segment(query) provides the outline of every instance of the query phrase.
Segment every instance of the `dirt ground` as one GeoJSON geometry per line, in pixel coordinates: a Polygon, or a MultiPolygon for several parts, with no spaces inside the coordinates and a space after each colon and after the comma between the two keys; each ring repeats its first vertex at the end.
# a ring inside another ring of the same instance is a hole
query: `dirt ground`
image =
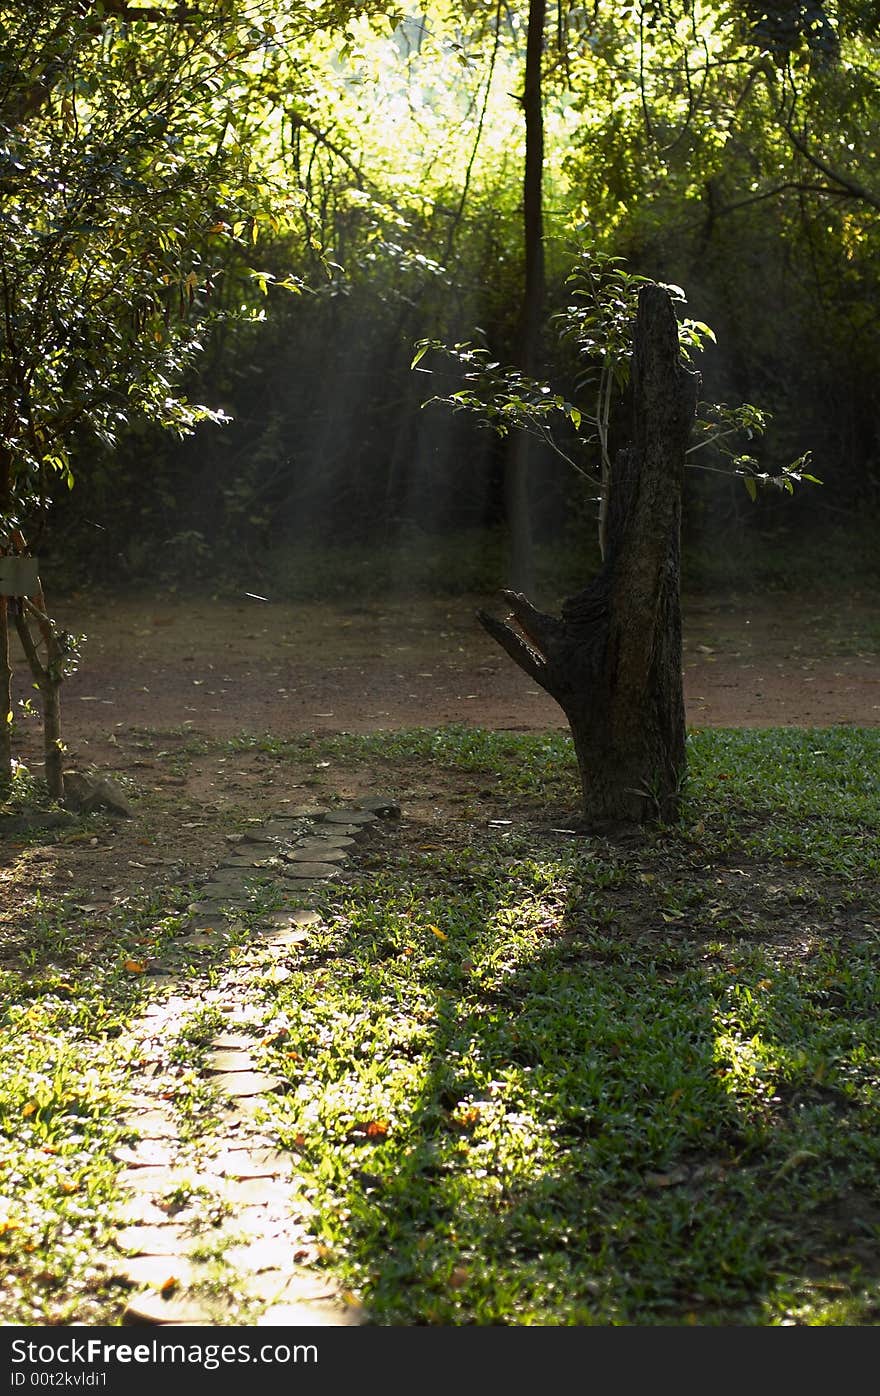
{"type": "MultiPolygon", "coordinates": [[[[86,635],[81,667],[64,688],[65,737],[72,755],[102,764],[113,757],[112,734],[134,726],[170,731],[184,726],[207,735],[355,732],[457,723],[511,729],[547,729],[566,725],[561,709],[495,646],[474,618],[478,607],[499,609],[492,597],[416,598],[365,604],[281,603],[252,599],[179,599],[166,595],[109,598],[92,594],[73,598],[55,618],[68,629],[86,635]]],[[[684,600],[684,670],[687,719],[691,726],[821,726],[842,723],[880,725],[880,597],[859,593],[837,601],[787,596],[684,600]]],[[[17,663],[19,697],[31,692],[22,661],[17,663]]],[[[33,760],[36,745],[24,722],[18,729],[33,760]]]]}
{"type": "MultiPolygon", "coordinates": [[[[197,883],[217,865],[231,829],[299,803],[382,793],[401,799],[415,838],[444,838],[450,818],[481,821],[514,813],[488,777],[420,769],[396,772],[402,786],[386,792],[384,771],[314,760],[282,761],[260,749],[225,750],[190,739],[376,731],[457,723],[513,730],[564,728],[562,711],[493,644],[474,618],[479,606],[494,606],[493,598],[402,599],[381,604],[283,604],[249,599],[185,599],[160,594],[121,598],[81,595],[54,614],[61,625],[86,635],[81,668],[65,685],[63,701],[67,764],[116,776],[133,801],[136,818],[104,820],[94,834],[48,830],[44,840],[0,838],[0,962],[13,963],[31,941],[30,919],[43,894],[70,893],[89,921],[78,926],[77,943],[100,945],[101,927],[134,895],[197,883]]],[[[684,659],[687,716],[690,726],[880,725],[880,598],[862,594],[841,603],[817,599],[732,597],[686,601],[684,659]]],[[[36,777],[42,773],[39,723],[23,717],[15,726],[16,755],[36,777]]],[[[15,658],[17,698],[34,697],[22,658],[15,658]]]]}

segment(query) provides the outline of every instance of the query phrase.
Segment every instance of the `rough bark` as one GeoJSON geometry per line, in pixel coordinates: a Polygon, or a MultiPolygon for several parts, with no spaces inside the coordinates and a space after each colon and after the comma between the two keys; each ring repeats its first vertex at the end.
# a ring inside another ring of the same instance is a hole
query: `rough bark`
{"type": "Polygon", "coordinates": [[[10,654],[8,614],[8,598],[0,595],[0,800],[8,795],[12,784],[13,766],[12,727],[11,715],[12,709],[12,685],[13,673],[10,662],[10,654]]]}
{"type": "Polygon", "coordinates": [[[521,592],[502,592],[512,612],[504,622],[482,611],[480,622],[522,669],[562,706],[571,728],[580,773],[585,821],[592,827],[675,819],[686,766],[680,611],[680,519],[684,458],[695,413],[699,376],[687,370],[681,361],[676,318],[668,292],[650,283],[640,290],[631,376],[632,440],[614,463],[609,501],[607,549],[602,569],[583,591],[564,602],[559,617],[540,612],[521,592]]]}
{"type": "MultiPolygon", "coordinates": [[[[12,670],[10,658],[9,602],[6,596],[0,594],[0,799],[8,796],[11,788],[13,775],[12,670]]],[[[5,524],[11,512],[12,488],[12,460],[7,450],[0,446],[0,531],[5,537],[0,549],[0,554],[6,553],[5,524]]]]}
{"type": "MultiPolygon", "coordinates": [[[[543,218],[543,184],[544,138],[542,68],[547,0],[530,0],[529,7],[524,83],[522,99],[526,138],[523,184],[523,230],[524,276],[515,354],[516,365],[528,377],[534,377],[545,296],[545,272],[543,218]]],[[[505,509],[510,539],[508,574],[511,587],[531,589],[533,582],[533,546],[529,492],[531,441],[528,435],[520,432],[511,437],[505,464],[505,509]]]]}
{"type": "Polygon", "coordinates": [[[63,654],[53,622],[46,614],[41,584],[38,590],[36,604],[24,598],[15,613],[15,621],[22,647],[41,698],[43,725],[45,782],[50,799],[61,801],[64,797],[63,765],[65,752],[62,736],[61,703],[61,685],[63,681],[63,654]],[[38,647],[30,629],[29,618],[33,618],[41,633],[46,652],[45,664],[41,662],[38,647]]]}

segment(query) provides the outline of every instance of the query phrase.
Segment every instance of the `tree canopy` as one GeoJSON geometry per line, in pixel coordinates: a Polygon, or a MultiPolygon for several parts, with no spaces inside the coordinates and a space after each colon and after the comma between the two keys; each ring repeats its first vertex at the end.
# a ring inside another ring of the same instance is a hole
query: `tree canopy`
{"type": "MultiPolygon", "coordinates": [[[[457,384],[410,371],[419,338],[475,343],[500,362],[514,361],[523,266],[521,218],[527,4],[470,3],[346,4],[212,0],[198,7],[42,0],[26,10],[5,6],[0,68],[3,174],[0,367],[5,533],[78,474],[80,487],[58,514],[68,548],[88,553],[88,517],[113,535],[89,566],[141,567],[147,549],[179,539],[234,540],[252,554],[324,518],[343,536],[414,526],[481,526],[503,517],[498,448],[461,417],[451,421],[422,403],[457,384]],[[198,423],[232,423],[175,446],[198,423]]],[[[878,25],[871,5],[674,0],[578,5],[548,4],[542,42],[543,155],[546,304],[536,369],[583,413],[593,402],[584,355],[559,320],[573,305],[569,278],[585,246],[639,274],[684,287],[689,313],[715,330],[701,363],[709,399],[759,402],[771,418],[755,468],[770,476],[811,448],[828,502],[802,508],[859,507],[877,498],[877,427],[870,386],[880,352],[871,306],[878,274],[878,25]]],[[[534,502],[537,529],[557,528],[583,485],[543,458],[534,502]]],[[[586,472],[601,468],[600,444],[586,472]]]]}

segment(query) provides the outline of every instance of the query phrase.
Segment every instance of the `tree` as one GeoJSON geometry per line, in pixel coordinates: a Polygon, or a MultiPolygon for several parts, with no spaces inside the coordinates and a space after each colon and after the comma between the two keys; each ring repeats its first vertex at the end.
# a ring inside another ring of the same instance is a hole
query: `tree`
{"type": "Polygon", "coordinates": [[[695,416],[699,378],[682,363],[677,322],[668,290],[650,283],[640,289],[631,376],[632,441],[617,457],[611,478],[605,560],[597,577],[581,592],[564,603],[559,618],[537,610],[522,593],[504,591],[512,613],[505,622],[481,611],[481,623],[522,669],[562,706],[571,728],[580,773],[584,817],[592,828],[656,818],[674,820],[686,769],[680,610],[680,516],[684,464],[695,416]]]}
{"type": "MultiPolygon", "coordinates": [[[[526,376],[533,377],[537,370],[537,355],[544,314],[545,284],[543,212],[544,125],[542,83],[546,0],[529,0],[522,104],[526,131],[522,218],[523,240],[523,286],[514,354],[515,365],[526,376]]],[[[528,433],[516,430],[510,439],[506,463],[505,496],[510,545],[509,578],[511,587],[531,589],[534,583],[529,498],[529,484],[531,439],[528,433]]]]}
{"type": "MultiPolygon", "coordinates": [[[[197,8],[129,5],[125,0],[38,0],[32,5],[0,4],[0,189],[0,555],[22,559],[36,544],[58,480],[72,486],[74,457],[95,442],[111,448],[127,422],[140,417],[181,435],[223,414],[188,400],[180,385],[217,317],[217,286],[223,276],[237,284],[223,314],[249,318],[268,277],[252,264],[261,223],[279,225],[273,204],[281,201],[266,174],[250,122],[248,92],[259,87],[280,51],[325,24],[344,26],[354,12],[379,8],[373,3],[239,6],[232,0],[207,0],[197,8]]],[[[0,595],[0,794],[12,778],[12,701],[8,622],[13,619],[43,701],[47,784],[52,798],[63,797],[59,687],[74,660],[76,645],[49,617],[39,581],[28,596],[0,595]]],[[[280,278],[278,283],[297,290],[296,280],[280,278]]]]}

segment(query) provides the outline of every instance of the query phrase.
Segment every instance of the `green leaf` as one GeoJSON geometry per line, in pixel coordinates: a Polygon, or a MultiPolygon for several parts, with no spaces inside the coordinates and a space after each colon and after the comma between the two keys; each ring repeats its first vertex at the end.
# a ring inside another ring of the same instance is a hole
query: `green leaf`
{"type": "Polygon", "coordinates": [[[713,343],[717,343],[717,338],[712,328],[703,322],[696,320],[689,322],[695,330],[709,338],[713,343]]]}

